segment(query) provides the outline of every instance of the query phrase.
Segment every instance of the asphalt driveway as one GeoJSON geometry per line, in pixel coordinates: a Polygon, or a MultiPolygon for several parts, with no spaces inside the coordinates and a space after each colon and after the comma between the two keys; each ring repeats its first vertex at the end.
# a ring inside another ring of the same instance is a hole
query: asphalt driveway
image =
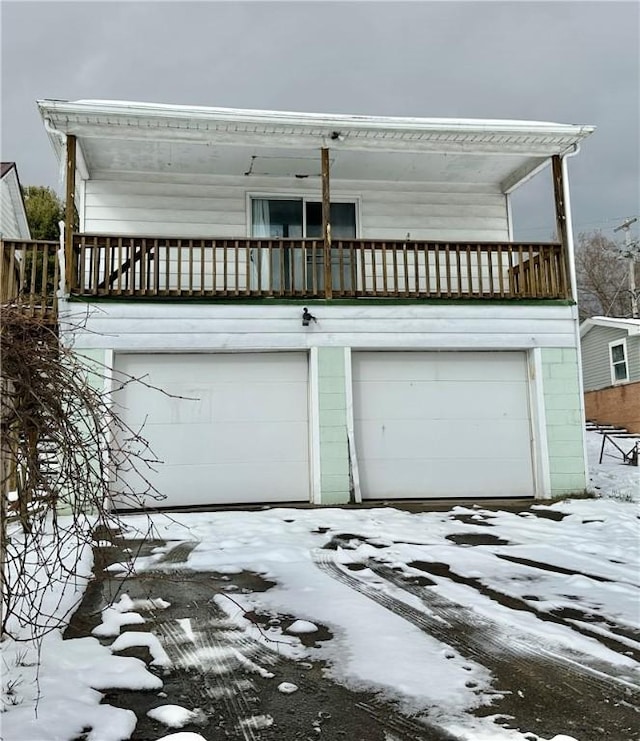
{"type": "MultiPolygon", "coordinates": [[[[292,510],[176,516],[188,538],[141,541],[116,534],[96,548],[96,574],[65,637],[96,635],[111,646],[118,631],[118,654],[138,657],[163,680],[162,691],[115,690],[106,692],[103,702],[134,711],[138,719],[133,739],[154,741],[177,731],[170,709],[162,716],[149,710],[176,705],[193,713],[181,729],[207,739],[349,739],[367,741],[477,739],[549,739],[563,733],[581,741],[639,739],[637,662],[640,658],[640,633],[620,613],[620,604],[604,605],[601,593],[639,588],[621,580],[614,584],[606,569],[584,570],[585,554],[575,553],[575,568],[568,568],[553,549],[538,541],[543,533],[559,536],[569,529],[563,520],[576,517],[557,508],[535,508],[514,513],[460,507],[440,513],[412,515],[394,510],[369,510],[366,516],[331,510],[292,510]],[[279,591],[294,572],[303,580],[289,592],[315,591],[304,610],[287,611],[279,591]],[[128,614],[136,611],[145,621],[109,632],[105,608],[128,614]],[[284,536],[293,527],[312,540],[305,556],[295,556],[284,536]],[[238,535],[268,519],[261,542],[238,535]],[[264,568],[241,568],[261,558],[245,554],[257,545],[264,550],[264,568]],[[362,664],[375,664],[379,652],[378,673],[368,682],[362,664]],[[431,659],[420,654],[422,640],[436,647],[431,659]],[[463,675],[461,683],[447,673],[447,662],[463,675]],[[201,524],[214,517],[218,537],[201,524]],[[321,619],[345,609],[344,621],[321,619]],[[377,534],[387,519],[392,524],[385,535],[377,534]],[[423,688],[427,701],[416,701],[423,688]]],[[[594,525],[589,503],[579,504],[582,528],[594,525]]],[[[612,557],[611,569],[625,567],[612,557]]],[[[174,521],[164,529],[176,533],[174,521]]]]}

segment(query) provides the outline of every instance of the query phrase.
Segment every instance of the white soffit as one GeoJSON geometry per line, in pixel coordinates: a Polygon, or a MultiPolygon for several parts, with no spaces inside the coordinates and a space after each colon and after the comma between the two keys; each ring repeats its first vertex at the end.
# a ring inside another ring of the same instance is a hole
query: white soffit
{"type": "Polygon", "coordinates": [[[107,101],[38,101],[38,105],[57,153],[61,157],[61,140],[51,130],[76,136],[90,172],[94,170],[235,174],[248,172],[253,158],[271,158],[271,171],[264,167],[264,174],[316,175],[309,161],[298,174],[292,160],[319,159],[319,147],[329,147],[333,158],[332,177],[350,179],[411,180],[481,182],[509,190],[551,156],[571,151],[594,127],[541,122],[488,120],[383,117],[244,110],[107,101]]]}

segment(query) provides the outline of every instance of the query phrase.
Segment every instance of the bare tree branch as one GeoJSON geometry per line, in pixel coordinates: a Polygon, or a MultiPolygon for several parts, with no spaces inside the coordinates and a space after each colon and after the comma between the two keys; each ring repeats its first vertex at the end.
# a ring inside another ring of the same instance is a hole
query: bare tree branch
{"type": "MultiPolygon", "coordinates": [[[[625,317],[631,315],[631,306],[628,283],[628,264],[621,256],[618,246],[600,232],[595,232],[579,234],[576,251],[576,263],[580,316],[581,320],[596,315],[625,317]]],[[[640,283],[640,265],[636,262],[636,280],[640,283]]]]}
{"type": "MultiPolygon", "coordinates": [[[[127,426],[112,403],[113,372],[61,345],[55,331],[38,318],[28,318],[17,306],[2,306],[1,339],[1,492],[0,565],[2,596],[0,631],[2,635],[30,629],[30,639],[37,639],[60,624],[52,619],[60,605],[56,601],[66,588],[84,578],[77,569],[86,549],[92,548],[94,531],[118,531],[123,527],[111,504],[112,488],[117,488],[118,502],[134,509],[161,497],[149,480],[149,473],[158,462],[140,430],[127,426]],[[126,483],[124,473],[135,473],[136,492],[126,483]]],[[[119,374],[114,383],[119,387],[135,382],[153,388],[147,381],[119,374]]]]}

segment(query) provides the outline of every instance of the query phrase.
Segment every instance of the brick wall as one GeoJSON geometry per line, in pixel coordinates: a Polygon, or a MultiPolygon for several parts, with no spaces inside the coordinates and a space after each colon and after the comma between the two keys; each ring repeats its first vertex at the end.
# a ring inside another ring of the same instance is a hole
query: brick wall
{"type": "Polygon", "coordinates": [[[640,433],[640,382],[635,382],[594,391],[585,392],[585,410],[587,419],[602,424],[612,424],[627,428],[630,431],[640,433]]]}

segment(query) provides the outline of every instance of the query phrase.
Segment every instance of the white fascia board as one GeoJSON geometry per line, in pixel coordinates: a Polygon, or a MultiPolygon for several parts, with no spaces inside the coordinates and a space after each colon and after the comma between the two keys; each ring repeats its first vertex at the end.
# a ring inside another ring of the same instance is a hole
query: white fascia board
{"type": "Polygon", "coordinates": [[[483,153],[487,150],[505,152],[528,152],[542,156],[564,152],[593,131],[593,127],[545,122],[357,116],[338,114],[318,114],[177,106],[111,101],[37,101],[41,115],[62,132],[86,136],[103,136],[106,129],[112,137],[121,125],[127,137],[161,138],[161,131],[175,141],[183,138],[188,141],[209,140],[214,131],[218,140],[226,131],[229,143],[243,143],[242,136],[247,135],[253,143],[259,143],[259,135],[265,135],[273,147],[274,138],[281,139],[283,144],[322,139],[338,148],[365,148],[372,146],[381,151],[399,145],[405,151],[422,151],[428,142],[440,149],[431,151],[462,151],[483,153]],[[333,132],[338,132],[344,140],[330,138],[333,132]]]}
{"type": "Polygon", "coordinates": [[[433,135],[416,138],[371,135],[350,137],[340,142],[331,140],[327,132],[309,131],[294,131],[254,132],[242,131],[178,128],[143,127],[106,123],[99,124],[70,123],[60,130],[77,136],[79,141],[83,139],[103,139],[145,142],[159,142],[193,144],[215,144],[221,146],[238,146],[242,147],[310,150],[326,146],[336,151],[364,151],[415,154],[427,153],[462,154],[471,156],[494,155],[523,155],[539,158],[547,158],[555,154],[564,154],[574,149],[573,140],[555,138],[552,142],[536,140],[532,137],[515,142],[512,137],[495,136],[479,138],[470,136],[453,138],[433,135]]]}
{"type": "Polygon", "coordinates": [[[619,329],[627,331],[628,336],[640,335],[640,319],[632,319],[612,317],[592,317],[585,320],[580,326],[580,337],[582,338],[594,326],[599,326],[619,329]]]}
{"type": "Polygon", "coordinates": [[[358,129],[385,129],[418,131],[501,132],[573,135],[592,133],[594,127],[581,125],[534,121],[490,119],[436,118],[375,116],[346,114],[331,114],[190,106],[120,101],[83,100],[74,102],[41,100],[37,102],[41,111],[56,112],[68,115],[124,115],[131,117],[166,119],[185,119],[191,122],[195,120],[253,124],[323,126],[345,125],[358,129]]]}

